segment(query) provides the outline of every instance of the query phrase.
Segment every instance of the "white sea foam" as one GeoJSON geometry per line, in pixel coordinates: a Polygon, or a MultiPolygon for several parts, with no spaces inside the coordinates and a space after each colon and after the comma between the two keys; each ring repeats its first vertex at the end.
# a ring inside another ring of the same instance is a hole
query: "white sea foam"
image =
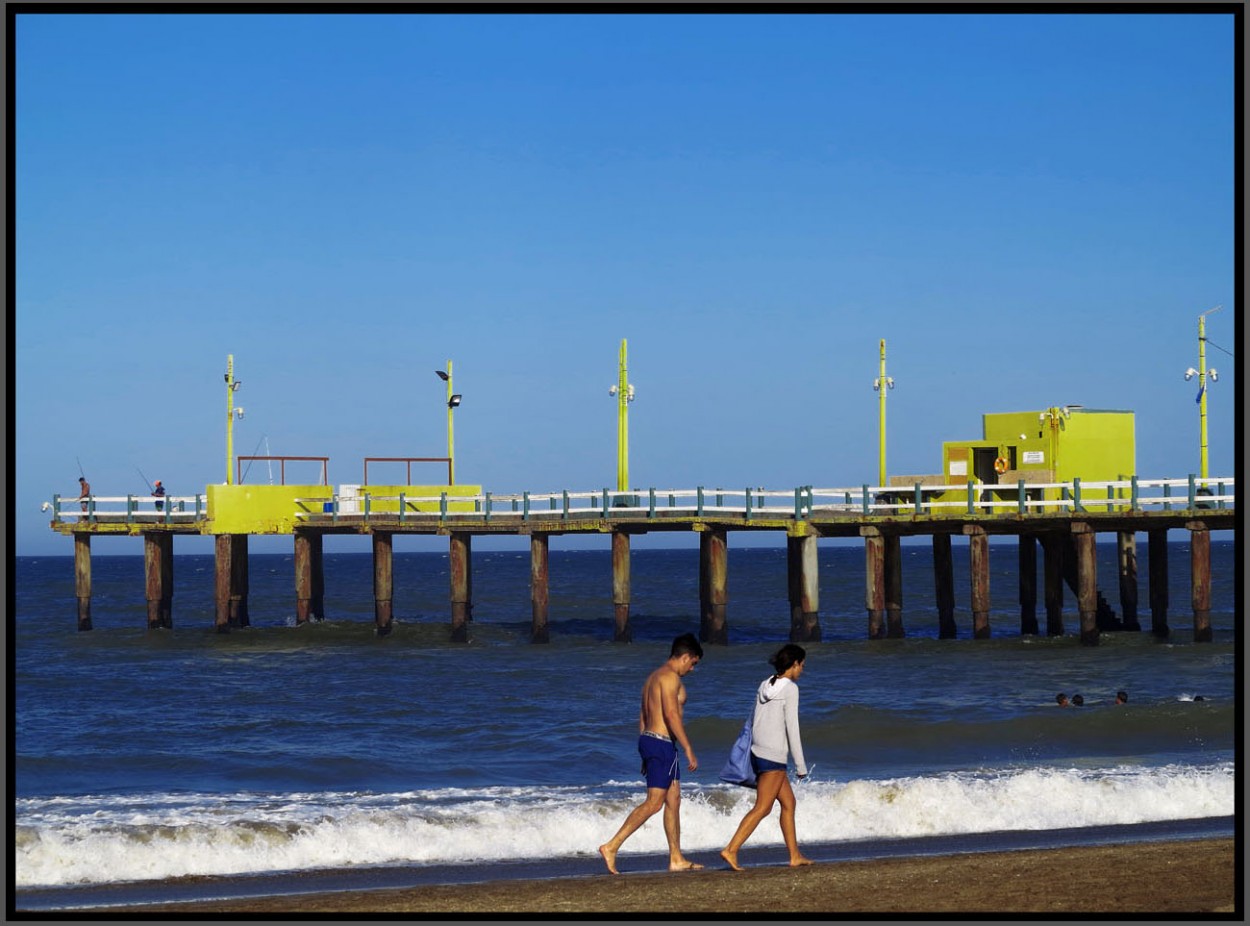
{"type": "MultiPolygon", "coordinates": [[[[613,833],[641,796],[638,782],[609,782],[599,787],[450,789],[389,793],[197,794],[20,799],[16,802],[15,887],[22,888],[357,866],[447,863],[589,855],[613,833]]],[[[818,842],[1017,830],[1042,830],[1231,815],[1235,812],[1233,763],[1200,766],[1085,768],[1048,767],[846,782],[812,781],[796,786],[800,841],[818,842]]],[[[682,814],[683,849],[702,852],[724,846],[755,793],[728,785],[686,786],[682,814]]],[[[631,838],[622,854],[665,851],[663,831],[658,815],[631,838]]],[[[753,835],[752,845],[779,844],[781,839],[775,812],[753,835]]]]}

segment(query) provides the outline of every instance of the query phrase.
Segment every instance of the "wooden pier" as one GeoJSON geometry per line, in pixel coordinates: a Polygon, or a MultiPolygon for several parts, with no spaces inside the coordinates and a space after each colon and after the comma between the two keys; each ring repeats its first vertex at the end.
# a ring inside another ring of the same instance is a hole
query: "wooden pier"
{"type": "Polygon", "coordinates": [[[297,625],[324,618],[323,540],[326,535],[366,535],[372,540],[376,632],[385,636],[393,625],[393,536],[400,534],[447,536],[450,562],[450,639],[467,642],[472,618],[472,537],[511,534],[530,538],[532,642],[549,642],[549,541],[552,536],[608,534],[612,553],[613,640],[630,641],[630,543],[634,534],[693,531],[699,535],[699,609],[702,640],[715,644],[729,643],[728,550],[730,531],[772,531],[786,534],[790,640],[820,641],[817,547],[820,538],[860,538],[864,542],[866,635],[871,639],[904,637],[901,538],[931,537],[939,638],[956,637],[952,538],[966,537],[970,548],[969,595],[973,639],[991,637],[990,536],[1018,537],[1020,634],[1038,634],[1037,557],[1041,550],[1045,634],[1063,635],[1064,584],[1075,592],[1081,643],[1094,646],[1105,627],[1139,631],[1136,536],[1144,531],[1149,539],[1148,583],[1152,633],[1168,636],[1167,531],[1180,528],[1190,533],[1193,640],[1210,642],[1210,531],[1237,528],[1233,479],[1201,480],[1190,478],[1059,485],[926,485],[780,491],[708,489],[681,490],[454,496],[409,494],[337,496],[321,485],[264,531],[238,532],[214,515],[203,496],[170,498],[164,511],[139,513],[133,498],[54,499],[52,528],[74,539],[78,628],[91,630],[91,540],[95,535],[143,537],[148,628],[172,628],[173,538],[178,535],[215,535],[215,628],[222,632],[248,625],[248,537],[262,533],[290,533],[294,544],[294,594],[297,625]],[[1117,537],[1119,619],[1100,592],[1094,543],[1099,532],[1117,537]]]}

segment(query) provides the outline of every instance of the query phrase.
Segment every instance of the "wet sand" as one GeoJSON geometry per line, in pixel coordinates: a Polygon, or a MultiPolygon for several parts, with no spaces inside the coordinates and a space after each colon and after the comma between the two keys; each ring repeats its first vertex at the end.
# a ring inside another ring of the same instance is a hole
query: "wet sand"
{"type": "Polygon", "coordinates": [[[213,913],[280,914],[432,913],[507,917],[512,914],[656,914],[668,919],[680,913],[828,913],[926,914],[930,913],[1151,914],[1232,914],[1237,912],[1237,860],[1233,838],[1203,839],[833,862],[792,869],[784,865],[752,865],[749,844],[740,857],[743,873],[712,865],[702,871],[671,873],[666,871],[537,880],[521,880],[153,905],[121,910],[194,916],[213,913]]]}

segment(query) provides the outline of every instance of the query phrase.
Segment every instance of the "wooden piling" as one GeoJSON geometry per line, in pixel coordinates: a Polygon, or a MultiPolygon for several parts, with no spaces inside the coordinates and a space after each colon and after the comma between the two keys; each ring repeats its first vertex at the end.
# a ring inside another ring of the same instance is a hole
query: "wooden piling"
{"type": "Polygon", "coordinates": [[[147,629],[172,628],[171,604],[172,594],[172,535],[165,532],[144,532],[145,595],[147,608],[147,629]]]}
{"type": "Polygon", "coordinates": [[[935,533],[932,539],[936,605],[938,612],[940,639],[953,639],[958,635],[954,617],[955,600],[951,535],[943,533],[935,533]]]}
{"type": "Polygon", "coordinates": [[[88,631],[92,629],[91,606],[91,560],[90,547],[91,535],[87,533],[74,532],[74,561],[75,587],[77,602],[77,630],[88,631]]]}
{"type": "Polygon", "coordinates": [[[725,528],[708,527],[700,535],[700,560],[701,640],[708,643],[728,644],[727,619],[727,537],[725,528]]]}
{"type": "Polygon", "coordinates": [[[1151,612],[1151,630],[1154,635],[1163,638],[1169,637],[1170,631],[1167,619],[1169,600],[1167,528],[1159,528],[1148,531],[1148,553],[1149,597],[1151,612]]]}
{"type": "Polygon", "coordinates": [[[456,642],[468,642],[468,623],[471,604],[470,593],[471,558],[471,535],[465,532],[452,532],[450,536],[449,551],[449,564],[451,591],[451,641],[456,642]]]}
{"type": "Polygon", "coordinates": [[[989,619],[990,603],[990,582],[988,536],[982,526],[970,525],[963,528],[963,532],[969,537],[970,551],[970,579],[971,589],[972,635],[974,639],[988,639],[991,635],[989,619]]]}
{"type": "Polygon", "coordinates": [[[1018,560],[1019,596],[1021,619],[1021,633],[1025,635],[1038,635],[1039,629],[1036,608],[1037,564],[1036,535],[1021,533],[1018,539],[1018,560]]]}
{"type": "Polygon", "coordinates": [[[1063,567],[1064,545],[1063,538],[1057,533],[1052,531],[1042,535],[1043,564],[1044,568],[1044,604],[1046,612],[1047,636],[1060,636],[1064,634],[1064,626],[1062,613],[1064,594],[1064,571],[1063,567]]]}
{"type": "Polygon", "coordinates": [[[296,599],[296,624],[301,625],[307,623],[311,616],[312,582],[312,559],[310,535],[307,531],[295,530],[294,535],[294,564],[296,599]]]}
{"type": "Polygon", "coordinates": [[[319,532],[308,532],[307,539],[309,548],[311,587],[309,607],[310,619],[320,621],[325,619],[324,602],[324,578],[323,535],[319,532]]]}
{"type": "Polygon", "coordinates": [[[883,583],[885,594],[885,606],[887,627],[886,634],[888,638],[903,638],[905,634],[902,617],[902,582],[901,537],[896,534],[887,534],[884,539],[883,583]]]}
{"type": "Polygon", "coordinates": [[[1211,584],[1210,561],[1210,531],[1204,523],[1199,521],[1187,522],[1186,527],[1191,533],[1191,585],[1195,643],[1213,641],[1213,633],[1210,622],[1210,602],[1211,584]]]}
{"type": "Polygon", "coordinates": [[[374,531],[372,535],[375,612],[375,631],[378,636],[387,636],[393,628],[393,535],[389,532],[374,531]]]}
{"type": "Polygon", "coordinates": [[[219,534],[214,537],[215,555],[214,584],[215,596],[215,628],[218,633],[227,633],[231,625],[231,598],[234,572],[232,566],[235,550],[232,534],[219,534]]]}
{"type": "Polygon", "coordinates": [[[629,621],[630,599],[630,535],[623,531],[613,531],[611,547],[613,582],[614,628],[613,642],[631,642],[632,636],[629,621]]]}
{"type": "Polygon", "coordinates": [[[1077,556],[1078,606],[1080,621],[1080,642],[1084,645],[1097,645],[1099,641],[1099,632],[1097,624],[1098,597],[1097,586],[1096,536],[1089,524],[1075,521],[1071,526],[1077,556]]]}
{"type": "Polygon", "coordinates": [[[531,593],[532,615],[531,643],[549,643],[548,619],[549,603],[549,536],[545,533],[536,533],[530,535],[531,561],[531,593]]]}
{"type": "Polygon", "coordinates": [[[860,528],[865,541],[866,577],[866,609],[868,613],[868,639],[882,639],[885,635],[885,580],[884,576],[885,542],[881,532],[875,527],[860,528]]]}
{"type": "Polygon", "coordinates": [[[1119,596],[1121,609],[1123,628],[1130,631],[1141,631],[1138,616],[1138,577],[1136,533],[1132,531],[1118,531],[1117,536],[1117,543],[1119,578],[1119,596]]]}
{"type": "Polygon", "coordinates": [[[248,557],[249,535],[245,534],[230,535],[233,549],[231,560],[230,622],[232,626],[245,627],[250,625],[249,603],[249,561],[248,557]]]}

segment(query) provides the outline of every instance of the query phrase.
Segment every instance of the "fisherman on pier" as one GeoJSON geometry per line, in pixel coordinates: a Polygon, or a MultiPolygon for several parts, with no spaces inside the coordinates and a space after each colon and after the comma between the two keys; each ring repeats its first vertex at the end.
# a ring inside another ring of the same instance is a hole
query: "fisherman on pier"
{"type": "Polygon", "coordinates": [[[152,493],[156,498],[155,505],[157,511],[163,510],[163,499],[167,492],[159,479],[155,481],[152,493]]]}

